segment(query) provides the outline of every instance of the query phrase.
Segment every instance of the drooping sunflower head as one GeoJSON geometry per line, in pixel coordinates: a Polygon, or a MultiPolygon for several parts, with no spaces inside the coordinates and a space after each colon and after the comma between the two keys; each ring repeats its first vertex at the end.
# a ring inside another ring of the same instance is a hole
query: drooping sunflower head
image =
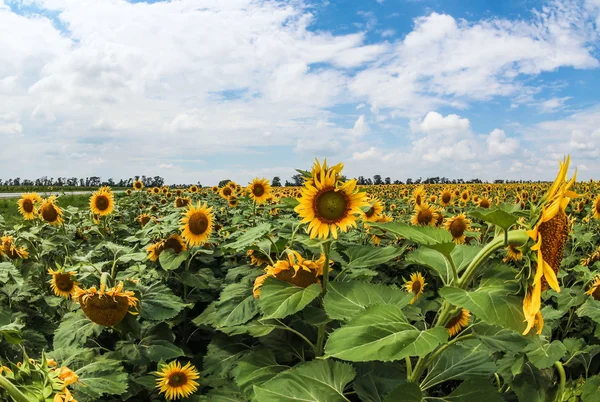
{"type": "Polygon", "coordinates": [[[31,220],[35,218],[37,213],[36,209],[35,204],[41,201],[41,197],[36,193],[24,193],[17,203],[19,212],[25,220],[31,220]]]}
{"type": "Polygon", "coordinates": [[[300,202],[294,209],[302,219],[302,223],[309,223],[308,230],[311,239],[315,237],[327,239],[330,235],[337,240],[338,229],[345,233],[351,227],[356,227],[357,215],[362,214],[361,207],[368,205],[366,193],[358,191],[356,179],[341,183],[338,179],[340,172],[334,168],[324,169],[319,166],[319,177],[313,176],[312,181],[306,183],[302,190],[301,197],[296,199],[300,202]]]}
{"type": "Polygon", "coordinates": [[[79,288],[78,283],[74,280],[75,272],[71,271],[65,271],[61,269],[57,270],[48,269],[48,274],[50,274],[51,278],[49,281],[51,288],[55,295],[69,299],[79,288]]]}
{"type": "Polygon", "coordinates": [[[20,259],[27,259],[29,256],[29,252],[25,248],[21,247],[17,247],[14,241],[12,236],[4,236],[0,238],[1,241],[0,246],[0,256],[4,255],[13,260],[20,259]]]}
{"type": "Polygon", "coordinates": [[[182,233],[183,237],[190,246],[202,245],[208,240],[213,228],[213,220],[212,209],[213,208],[199,202],[195,207],[193,204],[189,205],[182,219],[180,220],[182,233]]]}
{"type": "Polygon", "coordinates": [[[457,315],[453,317],[447,322],[445,326],[451,336],[455,336],[464,328],[468,325],[469,320],[471,313],[467,310],[463,308],[457,315]]]}
{"type": "Polygon", "coordinates": [[[135,180],[133,184],[133,187],[135,191],[141,191],[144,187],[143,182],[139,180],[135,180]]]}
{"type": "Polygon", "coordinates": [[[510,244],[506,247],[505,248],[506,252],[506,256],[503,258],[503,262],[516,261],[521,261],[523,257],[523,249],[520,247],[514,244],[510,244]]]}
{"type": "Polygon", "coordinates": [[[426,196],[427,196],[423,185],[416,187],[412,194],[412,201],[416,206],[420,206],[426,202],[426,196]]]}
{"type": "Polygon", "coordinates": [[[154,374],[158,376],[156,387],[159,391],[159,393],[164,394],[166,399],[170,401],[175,399],[186,398],[194,393],[198,388],[199,384],[196,380],[201,377],[195,367],[188,362],[183,368],[180,363],[175,360],[170,363],[162,366],[159,371],[154,374]]]}
{"type": "Polygon", "coordinates": [[[142,214],[137,217],[137,221],[140,223],[141,227],[143,227],[153,219],[155,219],[150,215],[146,214],[142,214]]]}
{"type": "Polygon", "coordinates": [[[581,265],[586,266],[592,266],[598,261],[600,261],[600,245],[594,252],[587,257],[583,259],[582,258],[581,265]]]}
{"type": "Polygon", "coordinates": [[[263,178],[256,178],[247,186],[247,191],[252,200],[259,204],[266,202],[271,196],[271,187],[267,179],[263,178]]]}
{"type": "Polygon", "coordinates": [[[175,207],[177,208],[181,208],[185,207],[190,204],[191,200],[189,197],[176,197],[175,202],[175,207]]]}
{"type": "Polygon", "coordinates": [[[588,290],[585,293],[591,296],[596,300],[600,300],[600,276],[596,276],[592,284],[588,290]]]}
{"type": "Polygon", "coordinates": [[[410,303],[410,304],[414,304],[414,303],[423,292],[424,287],[427,285],[423,276],[420,272],[410,274],[410,280],[406,282],[403,286],[407,291],[414,294],[414,296],[410,303]]]}
{"type": "Polygon", "coordinates": [[[445,224],[446,229],[451,233],[454,243],[459,244],[464,244],[466,239],[465,232],[469,230],[471,221],[463,214],[458,215],[448,219],[445,224]]]}
{"type": "Polygon", "coordinates": [[[366,212],[363,212],[363,219],[370,222],[377,222],[383,213],[384,208],[383,204],[378,198],[374,197],[370,202],[371,206],[366,212]]]}
{"type": "Polygon", "coordinates": [[[63,214],[62,210],[56,203],[56,196],[50,196],[50,197],[42,201],[38,211],[40,218],[52,225],[59,225],[63,222],[62,215],[63,214]]]}
{"type": "Polygon", "coordinates": [[[489,198],[485,197],[480,199],[479,198],[478,205],[481,208],[489,209],[491,206],[491,201],[489,198]]]}
{"type": "Polygon", "coordinates": [[[139,301],[134,295],[134,291],[123,291],[123,282],[121,282],[115,287],[107,290],[102,285],[98,291],[96,287],[85,289],[78,288],[73,292],[72,297],[80,304],[83,311],[90,320],[97,324],[107,326],[113,326],[121,322],[127,313],[130,307],[136,308],[139,301]]]}
{"type": "Polygon", "coordinates": [[[421,205],[415,204],[414,213],[411,219],[411,223],[414,225],[431,226],[435,226],[437,221],[437,212],[433,207],[426,203],[422,203],[421,205]]]}
{"type": "Polygon", "coordinates": [[[90,209],[92,213],[101,216],[106,216],[113,212],[115,204],[114,199],[114,194],[110,188],[101,188],[93,194],[90,198],[90,209]]]}

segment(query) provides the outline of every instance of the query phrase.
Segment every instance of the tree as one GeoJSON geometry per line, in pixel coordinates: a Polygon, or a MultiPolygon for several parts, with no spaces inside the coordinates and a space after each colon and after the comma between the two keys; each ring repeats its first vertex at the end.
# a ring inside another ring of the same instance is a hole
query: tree
{"type": "Polygon", "coordinates": [[[273,178],[271,184],[272,187],[281,187],[281,181],[280,177],[276,176],[274,177],[273,178]]]}
{"type": "Polygon", "coordinates": [[[223,187],[224,186],[232,180],[229,179],[224,179],[226,180],[221,180],[218,184],[219,187],[223,187]]]}
{"type": "Polygon", "coordinates": [[[385,183],[386,185],[390,185],[391,183],[391,179],[390,177],[386,177],[385,179],[385,183]]]}
{"type": "Polygon", "coordinates": [[[297,174],[292,176],[292,180],[293,180],[295,186],[302,186],[304,182],[304,176],[301,174],[297,174]]]}
{"type": "Polygon", "coordinates": [[[378,174],[373,176],[373,184],[375,185],[379,185],[383,184],[383,182],[380,174],[379,176],[378,174]]]}

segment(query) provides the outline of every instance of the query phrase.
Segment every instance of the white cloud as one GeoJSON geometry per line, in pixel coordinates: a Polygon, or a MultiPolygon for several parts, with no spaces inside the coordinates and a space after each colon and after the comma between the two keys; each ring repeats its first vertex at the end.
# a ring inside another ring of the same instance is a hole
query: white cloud
{"type": "Polygon", "coordinates": [[[517,139],[507,137],[504,131],[499,129],[494,129],[489,135],[487,139],[487,144],[488,154],[495,156],[501,156],[510,155],[516,152],[519,147],[520,143],[517,139]]]}
{"type": "Polygon", "coordinates": [[[539,103],[539,107],[542,112],[547,113],[551,113],[563,108],[565,104],[571,97],[567,96],[568,97],[557,97],[548,99],[539,103]]]}
{"type": "Polygon", "coordinates": [[[365,121],[365,116],[364,114],[359,116],[359,117],[355,122],[352,130],[352,134],[357,137],[363,136],[364,135],[368,132],[369,128],[366,122],[365,121]]]}

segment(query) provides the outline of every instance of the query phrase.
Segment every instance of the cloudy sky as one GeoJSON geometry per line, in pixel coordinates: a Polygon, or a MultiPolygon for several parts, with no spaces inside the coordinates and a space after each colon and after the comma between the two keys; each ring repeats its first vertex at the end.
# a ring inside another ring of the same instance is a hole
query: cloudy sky
{"type": "Polygon", "coordinates": [[[293,0],[283,1],[233,0],[129,1],[117,0],[0,0],[0,178],[19,177],[98,175],[102,177],[125,178],[140,174],[165,176],[167,182],[198,182],[209,186],[226,177],[244,183],[256,176],[290,178],[296,168],[309,168],[314,157],[345,163],[348,176],[379,174],[397,179],[437,176],[490,179],[501,178],[549,179],[556,174],[558,158],[570,153],[582,179],[600,178],[600,0],[560,1],[506,0],[293,0]]]}

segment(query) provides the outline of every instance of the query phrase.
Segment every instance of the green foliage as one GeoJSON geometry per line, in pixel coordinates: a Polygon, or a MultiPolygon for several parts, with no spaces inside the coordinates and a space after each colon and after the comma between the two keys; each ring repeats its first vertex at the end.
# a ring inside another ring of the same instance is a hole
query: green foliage
{"type": "Polygon", "coordinates": [[[305,288],[298,287],[283,281],[278,280],[274,278],[267,278],[264,283],[261,289],[261,296],[259,300],[259,306],[263,313],[263,319],[283,318],[300,311],[316,298],[321,292],[321,286],[318,284],[313,284],[305,288]]]}

